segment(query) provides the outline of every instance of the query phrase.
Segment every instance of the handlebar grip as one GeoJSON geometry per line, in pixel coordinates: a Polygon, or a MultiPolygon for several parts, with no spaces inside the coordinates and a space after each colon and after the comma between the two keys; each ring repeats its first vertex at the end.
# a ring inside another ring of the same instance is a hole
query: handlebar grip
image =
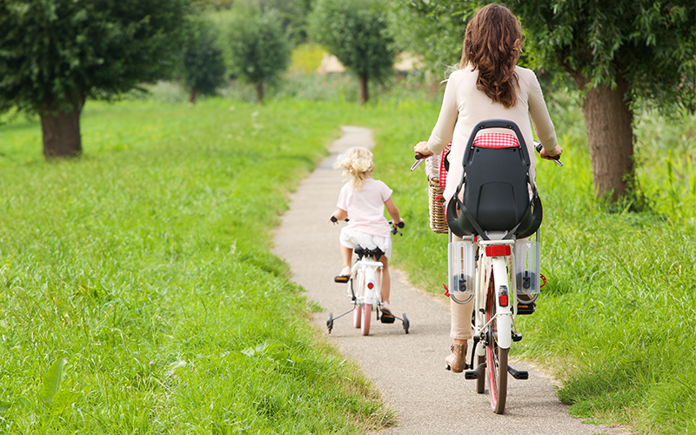
{"type": "MultiPolygon", "coordinates": [[[[549,159],[555,162],[560,166],[563,166],[563,164],[560,160],[560,155],[556,155],[558,156],[554,156],[549,159]]],[[[543,148],[543,147],[541,143],[537,141],[534,142],[535,146],[535,148],[540,154],[543,148]]]]}
{"type": "Polygon", "coordinates": [[[400,228],[404,228],[405,227],[405,223],[402,221],[403,222],[400,222],[396,225],[400,228]]]}
{"type": "Polygon", "coordinates": [[[335,216],[331,216],[330,220],[332,221],[330,222],[336,223],[338,220],[335,216]]]}
{"type": "Polygon", "coordinates": [[[416,153],[415,154],[415,159],[418,160],[425,159],[423,158],[430,157],[425,155],[424,155],[418,152],[416,153]]]}

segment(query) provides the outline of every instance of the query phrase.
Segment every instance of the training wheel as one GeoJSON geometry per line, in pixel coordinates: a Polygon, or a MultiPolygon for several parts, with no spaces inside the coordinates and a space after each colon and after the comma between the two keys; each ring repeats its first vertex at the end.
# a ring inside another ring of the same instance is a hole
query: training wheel
{"type": "Polygon", "coordinates": [[[410,323],[405,313],[402,315],[403,319],[402,322],[405,333],[408,334],[410,323]]]}

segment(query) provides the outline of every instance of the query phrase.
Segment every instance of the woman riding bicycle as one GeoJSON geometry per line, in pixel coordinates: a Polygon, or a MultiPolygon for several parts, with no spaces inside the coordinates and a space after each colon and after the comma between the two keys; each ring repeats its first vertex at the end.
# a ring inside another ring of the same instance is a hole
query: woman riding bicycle
{"type": "MultiPolygon", "coordinates": [[[[491,3],[480,10],[467,26],[464,41],[460,68],[448,77],[441,110],[436,124],[428,141],[419,143],[413,148],[418,158],[441,152],[451,140],[452,145],[449,159],[451,163],[444,194],[445,200],[450,201],[464,172],[461,164],[468,139],[475,125],[483,120],[496,119],[511,120],[519,126],[529,150],[531,160],[530,179],[535,180],[535,162],[532,127],[529,122],[530,116],[537,136],[542,143],[541,158],[551,159],[558,156],[564,151],[557,143],[554,127],[548,113],[540,86],[535,74],[531,70],[516,66],[522,48],[522,33],[519,21],[506,7],[491,3]]],[[[452,353],[445,361],[454,373],[461,373],[466,365],[467,340],[472,337],[471,324],[473,301],[465,304],[451,303],[451,338],[455,341],[451,348],[452,353]]]]}

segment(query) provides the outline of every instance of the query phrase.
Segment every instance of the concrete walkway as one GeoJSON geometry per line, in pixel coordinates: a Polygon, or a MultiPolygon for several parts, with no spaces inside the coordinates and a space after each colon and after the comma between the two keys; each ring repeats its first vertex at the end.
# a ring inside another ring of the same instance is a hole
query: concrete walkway
{"type": "MultiPolygon", "coordinates": [[[[336,321],[329,339],[345,355],[357,361],[382,394],[384,402],[397,413],[398,425],[379,432],[386,434],[573,434],[621,433],[617,430],[595,426],[570,417],[565,406],[557,399],[551,379],[528,364],[514,362],[514,368],[530,370],[530,379],[526,381],[509,380],[506,412],[498,416],[491,411],[487,394],[475,394],[473,381],[466,381],[463,376],[444,371],[444,359],[449,353],[449,306],[446,298],[429,295],[411,286],[398,271],[392,270],[391,305],[395,314],[406,313],[411,323],[409,334],[405,334],[399,321],[391,325],[378,323],[373,319],[369,336],[363,337],[358,329],[352,328],[352,313],[336,321]]],[[[325,321],[330,311],[336,316],[351,309],[346,285],[333,283],[333,277],[340,271],[341,263],[338,239],[340,228],[327,223],[335,205],[342,182],[341,171],[331,168],[337,154],[352,146],[372,147],[371,130],[355,127],[342,127],[344,136],[333,143],[330,149],[332,153],[302,184],[292,198],[291,205],[276,233],[274,253],[289,263],[293,274],[293,280],[304,287],[309,297],[325,309],[314,317],[314,323],[327,335],[325,321]]],[[[408,221],[404,232],[404,238],[409,236],[408,221]]],[[[400,254],[395,248],[393,258],[400,254]]]]}

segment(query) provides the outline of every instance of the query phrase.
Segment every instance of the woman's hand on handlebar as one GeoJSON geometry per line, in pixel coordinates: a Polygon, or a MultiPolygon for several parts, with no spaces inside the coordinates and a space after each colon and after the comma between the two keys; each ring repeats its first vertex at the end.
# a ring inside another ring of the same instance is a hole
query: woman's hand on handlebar
{"type": "Polygon", "coordinates": [[[429,156],[433,155],[433,153],[427,146],[427,142],[425,141],[420,141],[414,148],[415,158],[418,160],[425,158],[429,156]]]}
{"type": "Polygon", "coordinates": [[[552,152],[550,152],[543,148],[540,151],[540,157],[549,160],[559,160],[560,157],[563,151],[562,147],[558,146],[557,144],[552,152]]]}

